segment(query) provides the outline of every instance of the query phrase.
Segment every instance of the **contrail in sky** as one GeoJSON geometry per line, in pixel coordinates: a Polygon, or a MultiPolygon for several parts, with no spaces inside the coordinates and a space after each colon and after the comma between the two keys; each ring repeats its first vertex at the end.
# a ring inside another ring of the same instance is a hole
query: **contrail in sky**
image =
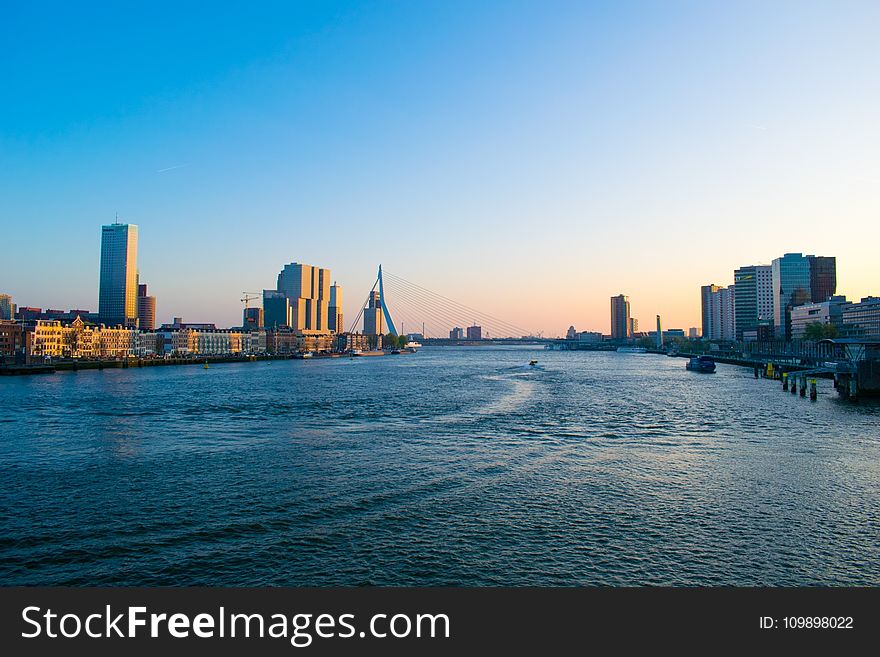
{"type": "Polygon", "coordinates": [[[184,167],[189,166],[188,164],[178,164],[180,165],[176,165],[158,170],[157,169],[157,173],[161,173],[177,169],[184,167]]]}

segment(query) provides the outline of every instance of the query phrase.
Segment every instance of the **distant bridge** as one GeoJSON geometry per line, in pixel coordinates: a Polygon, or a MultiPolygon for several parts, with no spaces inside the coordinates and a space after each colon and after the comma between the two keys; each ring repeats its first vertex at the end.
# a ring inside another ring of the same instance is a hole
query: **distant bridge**
{"type": "Polygon", "coordinates": [[[356,318],[350,326],[350,332],[372,332],[364,329],[375,327],[376,332],[397,334],[417,333],[434,340],[445,340],[451,343],[467,342],[466,333],[459,339],[450,339],[450,334],[456,327],[465,332],[467,327],[480,326],[482,340],[528,342],[543,342],[543,338],[530,336],[528,331],[510,322],[503,320],[432,291],[385,270],[379,265],[377,276],[356,318]]]}

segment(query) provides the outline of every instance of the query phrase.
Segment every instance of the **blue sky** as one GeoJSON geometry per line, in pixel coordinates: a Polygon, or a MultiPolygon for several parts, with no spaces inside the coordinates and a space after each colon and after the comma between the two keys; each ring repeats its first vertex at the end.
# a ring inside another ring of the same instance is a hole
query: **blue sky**
{"type": "Polygon", "coordinates": [[[880,4],[873,2],[657,2],[55,3],[30,2],[7,5],[0,21],[0,212],[5,248],[0,263],[0,289],[25,306],[96,308],[100,225],[119,218],[140,225],[139,269],[157,298],[160,321],[175,315],[231,326],[240,320],[240,291],[273,287],[280,266],[292,260],[329,267],[346,290],[346,314],[353,317],[378,265],[436,291],[527,328],[554,335],[573,323],[580,329],[608,330],[608,296],[624,292],[644,325],[659,311],[668,327],[699,325],[699,285],[732,283],[732,269],[794,251],[838,256],[839,290],[853,297],[880,293],[877,245],[880,205],[880,4]]]}

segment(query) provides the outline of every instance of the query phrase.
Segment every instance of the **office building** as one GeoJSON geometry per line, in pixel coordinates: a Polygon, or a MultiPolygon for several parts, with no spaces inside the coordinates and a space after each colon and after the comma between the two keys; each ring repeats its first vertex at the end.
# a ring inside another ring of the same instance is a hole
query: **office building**
{"type": "Polygon", "coordinates": [[[244,330],[248,331],[261,330],[264,326],[264,313],[263,308],[257,307],[248,307],[243,310],[243,321],[242,326],[244,330]]]}
{"type": "Polygon", "coordinates": [[[481,326],[473,325],[466,328],[466,336],[467,340],[472,341],[478,341],[482,340],[482,331],[481,326]]]}
{"type": "Polygon", "coordinates": [[[702,337],[706,339],[728,341],[735,339],[735,285],[725,288],[712,284],[701,287],[702,337]]]}
{"type": "Polygon", "coordinates": [[[810,283],[811,301],[815,303],[827,301],[836,293],[836,257],[816,256],[808,255],[807,257],[810,263],[810,283]]]}
{"type": "Polygon", "coordinates": [[[156,297],[147,295],[147,284],[138,284],[137,309],[138,307],[138,326],[141,331],[153,331],[156,326],[156,297]]]}
{"type": "Polygon", "coordinates": [[[696,327],[691,327],[688,329],[688,333],[687,337],[690,339],[698,339],[700,336],[700,330],[696,327]]]}
{"type": "Polygon", "coordinates": [[[23,345],[22,328],[20,324],[11,319],[0,319],[0,363],[5,358],[14,358],[23,345]]]}
{"type": "Polygon", "coordinates": [[[460,327],[454,327],[449,333],[449,338],[452,340],[464,340],[464,330],[460,327]]]}
{"type": "Polygon", "coordinates": [[[639,334],[639,324],[637,319],[630,317],[629,333],[629,337],[635,337],[638,332],[639,334]]]}
{"type": "Polygon", "coordinates": [[[102,226],[102,232],[99,292],[99,314],[103,323],[108,326],[116,326],[135,327],[137,323],[137,259],[138,227],[133,224],[114,224],[102,226]]]}
{"type": "Polygon", "coordinates": [[[861,299],[859,303],[853,303],[843,309],[842,318],[842,332],[844,336],[849,337],[868,339],[880,339],[880,297],[869,296],[861,299]]]}
{"type": "Polygon", "coordinates": [[[263,290],[263,312],[264,326],[268,329],[276,329],[284,327],[290,327],[291,323],[291,310],[289,301],[286,295],[282,292],[274,290],[263,290]]]}
{"type": "Polygon", "coordinates": [[[329,334],[330,270],[295,262],[286,265],[278,275],[277,290],[286,296],[290,305],[290,327],[295,331],[305,334],[329,334]]]}
{"type": "Polygon", "coordinates": [[[799,253],[790,253],[778,258],[774,259],[772,263],[772,281],[774,297],[774,331],[777,338],[787,340],[791,339],[791,308],[811,301],[810,282],[810,261],[799,253]]]}
{"type": "Polygon", "coordinates": [[[630,318],[630,303],[627,296],[622,294],[611,298],[611,338],[617,340],[623,340],[630,337],[631,325],[630,318]]]}
{"type": "Polygon", "coordinates": [[[340,333],[345,331],[343,313],[343,302],[342,287],[334,282],[329,291],[328,320],[328,329],[334,333],[340,333]]]}
{"type": "Polygon", "coordinates": [[[15,318],[16,311],[13,302],[12,296],[8,294],[0,294],[0,320],[11,320],[15,318]]]}
{"type": "Polygon", "coordinates": [[[804,340],[807,327],[811,324],[829,325],[834,327],[833,336],[842,333],[843,323],[843,312],[852,304],[843,296],[832,296],[826,301],[815,303],[809,303],[793,307],[790,314],[791,332],[791,340],[804,340]]]}
{"type": "Polygon", "coordinates": [[[742,340],[744,332],[755,330],[760,321],[773,321],[773,300],[772,269],[771,265],[752,265],[742,267],[734,271],[735,297],[734,301],[735,309],[735,334],[737,340],[742,340]]]}
{"type": "Polygon", "coordinates": [[[660,350],[663,346],[663,335],[660,315],[658,314],[656,317],[656,347],[660,350]]]}
{"type": "Polygon", "coordinates": [[[384,335],[385,331],[384,321],[384,317],[380,295],[376,289],[370,292],[366,308],[363,313],[364,317],[363,322],[363,334],[372,336],[379,335],[384,335]]]}

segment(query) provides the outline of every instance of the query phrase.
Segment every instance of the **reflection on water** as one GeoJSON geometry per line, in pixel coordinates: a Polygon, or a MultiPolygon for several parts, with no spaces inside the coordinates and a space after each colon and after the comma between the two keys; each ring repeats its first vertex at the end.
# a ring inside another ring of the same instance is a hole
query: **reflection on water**
{"type": "Polygon", "coordinates": [[[823,380],[818,403],[783,393],[775,382],[754,379],[751,371],[721,364],[713,376],[686,373],[683,360],[636,354],[547,352],[526,348],[426,348],[416,355],[391,358],[318,360],[80,372],[41,377],[0,379],[0,521],[0,584],[428,585],[741,584],[880,584],[880,405],[840,402],[823,380]]]}

